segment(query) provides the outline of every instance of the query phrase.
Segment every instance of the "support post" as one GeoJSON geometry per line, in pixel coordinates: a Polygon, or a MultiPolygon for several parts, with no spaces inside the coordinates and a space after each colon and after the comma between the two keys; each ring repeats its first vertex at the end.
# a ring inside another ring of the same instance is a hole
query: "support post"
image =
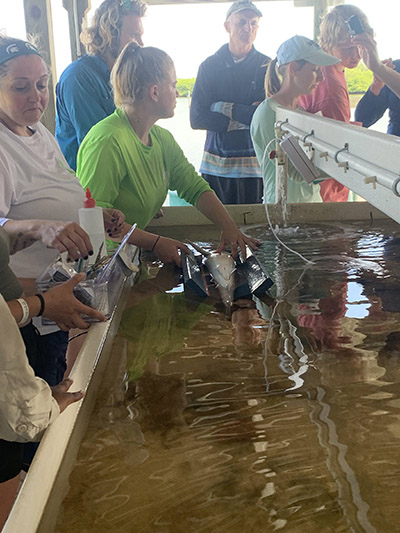
{"type": "Polygon", "coordinates": [[[24,6],[26,33],[33,36],[38,39],[38,44],[51,73],[49,84],[49,103],[47,109],[40,121],[54,134],[55,128],[55,86],[57,78],[55,63],[55,58],[51,4],[51,0],[24,0],[24,6]]]}
{"type": "Polygon", "coordinates": [[[82,28],[82,23],[87,11],[91,6],[90,0],[63,0],[62,4],[68,13],[69,29],[70,38],[71,56],[73,61],[83,56],[86,52],[84,47],[80,41],[80,35],[82,28]]]}
{"type": "Polygon", "coordinates": [[[314,0],[314,40],[318,40],[319,33],[319,29],[321,18],[326,12],[328,7],[344,3],[344,0],[314,0]]]}
{"type": "Polygon", "coordinates": [[[329,4],[330,6],[329,0],[315,0],[314,9],[314,40],[318,40],[319,33],[319,29],[321,18],[325,13],[328,7],[329,4]]]}

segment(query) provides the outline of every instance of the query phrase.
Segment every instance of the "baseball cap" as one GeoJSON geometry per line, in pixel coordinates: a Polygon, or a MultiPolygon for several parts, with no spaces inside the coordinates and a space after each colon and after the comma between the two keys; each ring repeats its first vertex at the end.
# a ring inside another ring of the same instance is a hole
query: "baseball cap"
{"type": "Polygon", "coordinates": [[[313,64],[320,66],[327,66],[339,63],[341,60],[324,52],[316,42],[306,37],[297,35],[281,44],[277,52],[277,60],[278,66],[293,62],[291,61],[305,60],[313,64]]]}
{"type": "Polygon", "coordinates": [[[232,4],[228,10],[226,18],[226,20],[233,14],[248,9],[254,11],[255,13],[258,17],[262,17],[262,14],[260,10],[249,0],[238,0],[232,4]]]}

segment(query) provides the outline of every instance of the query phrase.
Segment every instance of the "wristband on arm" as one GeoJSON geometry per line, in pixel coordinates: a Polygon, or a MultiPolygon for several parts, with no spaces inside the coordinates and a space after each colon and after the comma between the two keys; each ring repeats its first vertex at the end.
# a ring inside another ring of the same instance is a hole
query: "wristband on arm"
{"type": "Polygon", "coordinates": [[[17,323],[18,327],[19,326],[25,323],[29,319],[30,313],[28,304],[25,299],[19,297],[16,301],[20,304],[22,311],[22,318],[17,323]]]}

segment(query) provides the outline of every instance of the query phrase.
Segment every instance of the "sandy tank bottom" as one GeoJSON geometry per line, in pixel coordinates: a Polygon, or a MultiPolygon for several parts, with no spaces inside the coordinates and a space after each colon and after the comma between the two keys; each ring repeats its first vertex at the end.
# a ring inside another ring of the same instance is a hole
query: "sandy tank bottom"
{"type": "MultiPolygon", "coordinates": [[[[397,237],[397,225],[361,226],[357,224],[292,227],[280,233],[285,242],[315,262],[308,267],[296,256],[281,251],[265,226],[248,230],[265,243],[257,254],[275,281],[273,301],[240,301],[229,319],[215,300],[194,301],[186,297],[173,269],[147,263],[126,308],[97,403],[70,479],[70,489],[59,515],[56,532],[132,532],[187,533],[290,531],[295,532],[400,532],[400,449],[400,241],[397,237]]],[[[214,246],[205,235],[193,236],[200,244],[214,246]]]]}

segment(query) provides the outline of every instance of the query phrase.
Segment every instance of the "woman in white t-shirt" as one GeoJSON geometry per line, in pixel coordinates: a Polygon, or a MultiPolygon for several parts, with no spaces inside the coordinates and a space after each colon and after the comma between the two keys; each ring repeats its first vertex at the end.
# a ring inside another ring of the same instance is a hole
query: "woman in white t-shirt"
{"type": "MultiPolygon", "coordinates": [[[[84,192],[77,178],[68,165],[51,133],[39,122],[48,104],[48,69],[38,50],[28,42],[6,37],[0,37],[0,223],[6,231],[13,234],[13,240],[21,251],[12,256],[10,265],[21,281],[27,296],[33,281],[56,255],[56,251],[48,248],[49,243],[60,251],[67,250],[73,258],[84,257],[91,253],[88,237],[77,224],[78,209],[82,206],[84,192]],[[30,239],[33,243],[30,247],[25,247],[30,239]],[[18,240],[22,241],[23,246],[18,246],[18,240]],[[64,223],[59,220],[72,222],[64,223]]],[[[43,376],[50,385],[55,385],[62,380],[65,369],[65,354],[68,337],[67,332],[53,330],[41,336],[42,347],[47,350],[46,361],[49,375],[43,376]]],[[[104,210],[106,227],[109,236],[114,237],[127,232],[130,226],[124,223],[122,213],[115,210],[104,210]]],[[[152,249],[159,236],[137,229],[133,233],[129,242],[146,249],[152,249]]],[[[179,248],[187,248],[183,244],[172,239],[163,238],[163,253],[157,256],[164,261],[170,260],[179,248]]],[[[36,339],[31,337],[25,343],[34,343],[36,339]]]]}
{"type": "MultiPolygon", "coordinates": [[[[54,138],[42,124],[38,123],[48,103],[48,73],[46,65],[35,47],[23,41],[2,37],[0,41],[0,217],[5,217],[0,222],[8,232],[18,232],[14,240],[30,241],[34,243],[12,256],[11,266],[16,275],[22,280],[25,292],[29,295],[28,279],[32,282],[56,255],[57,251],[46,246],[51,243],[60,251],[68,251],[74,259],[87,256],[91,251],[91,244],[88,236],[76,222],[65,223],[60,221],[77,221],[77,209],[82,205],[84,194],[77,178],[71,174],[54,138]]],[[[41,338],[41,346],[45,352],[47,375],[43,376],[50,385],[55,385],[62,380],[65,369],[65,355],[69,333],[54,329],[41,338]]],[[[35,343],[35,336],[31,335],[27,344],[35,343]]]]}

